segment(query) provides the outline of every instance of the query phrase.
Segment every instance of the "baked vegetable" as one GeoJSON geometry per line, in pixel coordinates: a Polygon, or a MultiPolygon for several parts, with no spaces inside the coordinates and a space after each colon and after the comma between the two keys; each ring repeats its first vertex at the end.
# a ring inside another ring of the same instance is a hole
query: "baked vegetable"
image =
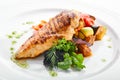
{"type": "Polygon", "coordinates": [[[104,36],[106,32],[107,28],[106,30],[106,27],[102,26],[98,26],[98,27],[95,34],[96,37],[95,40],[101,40],[104,36]]]}
{"type": "Polygon", "coordinates": [[[82,39],[84,39],[86,37],[93,35],[94,33],[93,29],[90,27],[83,27],[85,28],[81,28],[81,30],[80,30],[78,35],[80,35],[78,37],[82,39]]]}
{"type": "Polygon", "coordinates": [[[91,49],[86,45],[84,44],[82,45],[78,45],[78,49],[79,53],[82,53],[84,57],[87,57],[92,55],[91,49]]]}

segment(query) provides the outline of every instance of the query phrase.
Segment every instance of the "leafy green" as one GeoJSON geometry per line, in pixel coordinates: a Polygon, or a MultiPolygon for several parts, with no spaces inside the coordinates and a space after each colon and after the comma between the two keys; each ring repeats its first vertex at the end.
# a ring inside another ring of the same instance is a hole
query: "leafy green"
{"type": "Polygon", "coordinates": [[[47,54],[43,57],[45,57],[44,61],[44,65],[49,67],[51,69],[56,66],[57,66],[57,60],[56,49],[54,47],[52,48],[44,54],[47,54]]]}
{"type": "Polygon", "coordinates": [[[74,69],[80,70],[86,67],[75,57],[73,55],[72,58],[73,65],[72,65],[74,69]]]}
{"type": "Polygon", "coordinates": [[[83,63],[84,59],[83,55],[81,54],[77,54],[74,52],[73,51],[71,55],[75,57],[77,59],[79,59],[77,60],[81,63],[83,63]]]}
{"type": "MultiPolygon", "coordinates": [[[[75,44],[73,42],[65,40],[66,39],[61,39],[57,41],[59,42],[55,45],[49,50],[45,53],[44,57],[45,57],[44,61],[44,65],[52,69],[53,67],[57,67],[59,65],[60,66],[59,64],[62,64],[62,63],[57,64],[59,63],[57,62],[59,62],[64,60],[65,56],[69,55],[67,54],[66,53],[64,57],[63,58],[64,53],[74,52],[76,48],[75,44]],[[63,54],[61,53],[59,52],[63,52],[63,54]]],[[[66,61],[67,58],[65,60],[67,64],[67,59],[66,61]]]]}
{"type": "Polygon", "coordinates": [[[72,66],[77,69],[80,70],[86,67],[83,65],[83,61],[84,59],[82,55],[83,54],[77,54],[73,52],[72,53],[70,56],[67,52],[64,56],[64,61],[60,62],[58,62],[58,67],[64,70],[66,70],[70,68],[72,66]]]}
{"type": "Polygon", "coordinates": [[[58,40],[58,44],[56,45],[56,49],[65,51],[66,52],[74,52],[76,48],[75,44],[73,42],[65,40],[66,39],[60,39],[62,40],[58,40]]]}
{"type": "Polygon", "coordinates": [[[70,68],[72,64],[72,59],[68,53],[65,53],[64,57],[64,61],[62,62],[58,62],[58,67],[64,70],[66,70],[70,68]]]}
{"type": "Polygon", "coordinates": [[[67,70],[72,67],[78,70],[80,70],[86,67],[83,65],[84,58],[82,54],[76,54],[75,52],[76,48],[75,44],[71,41],[68,41],[64,39],[62,39],[57,41],[59,42],[46,52],[45,53],[44,58],[45,56],[44,61],[44,65],[50,69],[53,70],[53,68],[57,67],[64,70],[67,70]]]}

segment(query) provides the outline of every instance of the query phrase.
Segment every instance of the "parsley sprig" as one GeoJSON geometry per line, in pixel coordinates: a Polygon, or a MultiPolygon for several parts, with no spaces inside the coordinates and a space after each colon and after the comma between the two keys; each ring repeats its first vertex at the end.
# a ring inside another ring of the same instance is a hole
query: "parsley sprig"
{"type": "Polygon", "coordinates": [[[62,40],[58,40],[58,43],[55,47],[57,48],[55,49],[62,50],[65,52],[69,52],[67,53],[74,52],[76,48],[76,47],[74,43],[70,41],[64,40],[66,39],[60,39],[62,40]]]}

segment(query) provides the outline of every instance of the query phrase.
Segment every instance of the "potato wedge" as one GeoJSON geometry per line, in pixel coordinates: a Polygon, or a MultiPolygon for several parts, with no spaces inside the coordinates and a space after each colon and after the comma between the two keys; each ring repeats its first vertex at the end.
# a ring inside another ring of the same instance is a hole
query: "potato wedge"
{"type": "Polygon", "coordinates": [[[96,36],[92,35],[87,37],[86,36],[85,41],[91,44],[92,46],[95,40],[96,36]]]}
{"type": "Polygon", "coordinates": [[[78,45],[78,52],[82,53],[84,57],[87,57],[92,55],[91,49],[86,45],[84,44],[82,45],[78,45]]]}
{"type": "Polygon", "coordinates": [[[102,26],[99,26],[95,34],[96,37],[95,40],[101,40],[104,36],[106,32],[107,28],[106,30],[106,27],[102,26]]]}

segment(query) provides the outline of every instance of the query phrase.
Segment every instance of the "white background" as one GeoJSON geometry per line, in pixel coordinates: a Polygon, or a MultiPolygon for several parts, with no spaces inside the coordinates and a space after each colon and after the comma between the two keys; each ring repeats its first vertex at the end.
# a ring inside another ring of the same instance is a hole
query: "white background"
{"type": "MultiPolygon", "coordinates": [[[[62,6],[63,5],[58,3],[58,1],[61,1],[61,3],[64,3],[62,4],[67,6],[68,3],[69,5],[69,2],[73,1],[77,3],[79,3],[83,2],[87,4],[92,4],[95,8],[96,6],[100,7],[105,8],[112,11],[117,13],[120,14],[120,1],[118,0],[0,0],[0,10],[4,10],[2,9],[6,10],[5,9],[9,11],[10,12],[8,8],[13,7],[11,8],[15,8],[15,6],[20,6],[21,7],[26,6],[26,8],[31,7],[32,9],[32,6],[41,7],[49,7],[47,8],[55,6],[54,7],[62,6]]],[[[4,11],[0,11],[0,14],[5,14],[4,11]]],[[[75,5],[75,3],[72,5],[70,6],[73,6],[75,5]]]]}
{"type": "MultiPolygon", "coordinates": [[[[112,11],[117,12],[120,14],[120,1],[118,0],[79,0],[80,3],[81,2],[89,3],[94,5],[97,6],[95,5],[100,6],[106,8],[112,11]]],[[[49,2],[49,1],[54,3],[58,0],[0,0],[0,8],[3,7],[8,7],[16,5],[21,5],[22,7],[22,4],[29,4],[30,6],[30,3],[33,4],[37,2],[39,4],[40,4],[39,6],[44,5],[45,5],[45,4],[41,4],[42,2],[42,1],[46,1],[46,4],[48,4],[49,4],[49,2]]],[[[68,1],[68,4],[70,1],[74,1],[72,0],[65,0],[63,1],[68,1]]],[[[78,0],[77,0],[73,0],[77,2],[78,0]]],[[[48,7],[49,6],[51,5],[48,5],[48,7]]]]}

